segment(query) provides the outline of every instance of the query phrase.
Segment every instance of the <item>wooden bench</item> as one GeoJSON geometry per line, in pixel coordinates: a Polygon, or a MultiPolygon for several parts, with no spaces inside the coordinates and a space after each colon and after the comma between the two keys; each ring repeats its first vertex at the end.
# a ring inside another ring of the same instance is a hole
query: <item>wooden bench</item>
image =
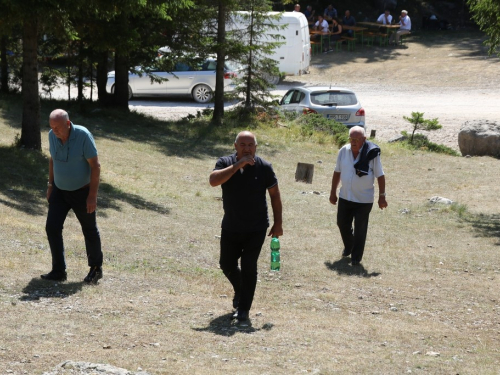
{"type": "Polygon", "coordinates": [[[313,55],[317,53],[321,53],[322,47],[321,42],[315,41],[310,41],[311,48],[312,54],[313,55]]]}
{"type": "Polygon", "coordinates": [[[374,39],[378,34],[379,33],[372,32],[368,32],[364,34],[364,40],[366,41],[366,45],[369,46],[373,46],[373,43],[374,39]]]}
{"type": "Polygon", "coordinates": [[[410,33],[400,35],[399,41],[401,46],[403,46],[405,42],[405,39],[410,36],[411,36],[411,32],[408,32],[410,33]]]}
{"type": "Polygon", "coordinates": [[[348,51],[351,50],[353,51],[355,48],[355,46],[356,38],[352,37],[343,37],[339,40],[345,41],[347,42],[348,50],[348,51]]]}

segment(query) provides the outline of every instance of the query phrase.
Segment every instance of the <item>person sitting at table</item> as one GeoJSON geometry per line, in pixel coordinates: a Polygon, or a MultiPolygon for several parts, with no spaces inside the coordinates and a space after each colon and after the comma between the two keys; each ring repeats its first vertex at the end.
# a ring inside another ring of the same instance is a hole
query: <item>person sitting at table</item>
{"type": "MultiPolygon", "coordinates": [[[[327,21],[325,20],[323,15],[318,15],[318,20],[315,24],[314,29],[321,32],[322,33],[329,33],[329,25],[327,21]]],[[[329,39],[328,35],[324,36],[316,34],[315,37],[316,40],[322,40],[323,42],[323,46],[322,46],[324,53],[325,51],[326,53],[329,48],[329,39]]]]}
{"type": "Polygon", "coordinates": [[[411,21],[407,11],[406,10],[402,10],[399,18],[400,20],[399,24],[401,25],[398,31],[392,33],[390,38],[389,43],[397,45],[399,42],[400,36],[405,34],[409,34],[411,30],[411,21]]]}
{"type": "MultiPolygon", "coordinates": [[[[354,17],[352,16],[351,15],[349,10],[346,10],[343,18],[342,23],[344,26],[354,26],[356,25],[356,21],[354,17]]],[[[345,30],[344,28],[344,32],[347,36],[352,37],[353,37],[354,33],[353,30],[345,30]]]]}
{"type": "Polygon", "coordinates": [[[324,18],[328,20],[332,19],[337,17],[337,11],[333,6],[331,3],[325,10],[324,13],[324,18]]]}
{"type": "Polygon", "coordinates": [[[340,25],[338,19],[336,18],[332,18],[332,22],[331,29],[332,27],[331,36],[331,41],[334,42],[340,39],[341,38],[342,30],[342,25],[340,25]]]}
{"type": "Polygon", "coordinates": [[[305,8],[307,9],[303,12],[306,18],[310,23],[314,21],[314,19],[315,11],[311,8],[313,7],[309,5],[305,8]]]}
{"type": "Polygon", "coordinates": [[[385,12],[379,16],[376,22],[381,24],[384,25],[390,25],[392,22],[392,16],[389,9],[385,9],[385,12]]]}

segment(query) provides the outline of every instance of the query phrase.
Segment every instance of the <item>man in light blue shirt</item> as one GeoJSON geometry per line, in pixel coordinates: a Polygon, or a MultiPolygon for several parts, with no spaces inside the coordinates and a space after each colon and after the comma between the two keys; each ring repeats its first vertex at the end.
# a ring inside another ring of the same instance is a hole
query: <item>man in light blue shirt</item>
{"type": "Polygon", "coordinates": [[[374,180],[377,179],[379,190],[378,206],[381,210],[387,207],[385,188],[385,178],[380,158],[380,147],[366,140],[364,128],[356,126],[350,129],[349,136],[350,143],[342,147],[339,152],[335,169],[333,174],[330,201],[335,206],[338,201],[337,222],[344,245],[342,256],[351,256],[353,266],[359,265],[363,256],[368,226],[368,222],[374,199],[374,180]],[[337,195],[337,189],[341,181],[339,197],[337,195]]]}
{"type": "Polygon", "coordinates": [[[92,135],[85,127],[72,124],[66,111],[57,108],[50,114],[49,121],[51,129],[49,133],[49,148],[50,152],[47,197],[49,208],[46,224],[46,230],[52,256],[52,270],[40,277],[46,280],[63,281],[67,279],[62,232],[64,223],[68,213],[72,209],[81,225],[85,240],[88,262],[90,270],[84,281],[96,283],[102,276],[102,269],[103,255],[101,249],[100,235],[96,222],[97,191],[99,186],[100,170],[97,149],[92,135]]]}

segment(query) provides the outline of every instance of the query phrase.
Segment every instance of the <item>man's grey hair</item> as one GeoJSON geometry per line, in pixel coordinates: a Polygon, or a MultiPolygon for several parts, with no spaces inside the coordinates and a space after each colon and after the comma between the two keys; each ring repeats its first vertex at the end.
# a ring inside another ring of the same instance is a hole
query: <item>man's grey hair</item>
{"type": "Polygon", "coordinates": [[[359,126],[355,126],[351,128],[350,127],[349,133],[349,137],[352,133],[357,132],[355,133],[360,133],[364,136],[366,136],[365,130],[364,127],[359,126]]]}
{"type": "Polygon", "coordinates": [[[248,131],[243,131],[239,133],[238,133],[235,139],[235,144],[237,144],[239,140],[240,135],[244,133],[249,133],[253,136],[255,145],[257,145],[257,139],[255,135],[255,134],[252,133],[248,131]]]}
{"type": "Polygon", "coordinates": [[[67,112],[65,110],[61,109],[57,109],[53,111],[52,111],[49,117],[50,120],[62,120],[67,121],[69,120],[69,116],[67,112]]]}

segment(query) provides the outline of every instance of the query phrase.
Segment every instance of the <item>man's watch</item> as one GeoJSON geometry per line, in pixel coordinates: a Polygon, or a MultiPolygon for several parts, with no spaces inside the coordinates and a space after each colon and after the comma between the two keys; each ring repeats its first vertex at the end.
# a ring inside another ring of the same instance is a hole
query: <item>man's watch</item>
{"type": "Polygon", "coordinates": [[[384,193],[380,193],[379,196],[381,196],[385,197],[386,195],[385,191],[384,193]]]}

